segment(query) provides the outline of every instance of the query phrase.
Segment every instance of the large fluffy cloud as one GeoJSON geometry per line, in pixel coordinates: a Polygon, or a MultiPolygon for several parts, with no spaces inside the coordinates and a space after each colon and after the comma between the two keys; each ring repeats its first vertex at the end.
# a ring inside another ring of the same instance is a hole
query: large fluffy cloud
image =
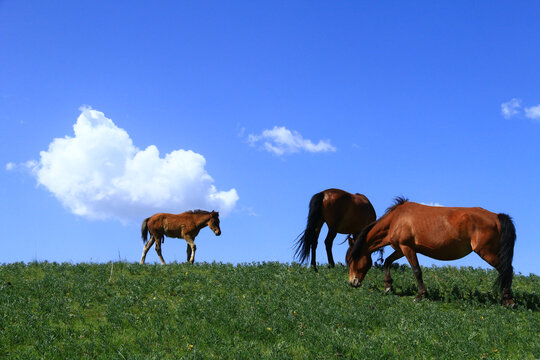
{"type": "Polygon", "coordinates": [[[313,152],[331,152],[336,151],[335,147],[331,145],[329,141],[320,140],[316,145],[310,139],[304,139],[300,133],[290,130],[285,127],[280,127],[276,126],[272,129],[266,129],[259,135],[250,134],[248,138],[249,143],[253,146],[262,141],[264,149],[277,155],[282,155],[288,153],[293,153],[302,151],[313,152]]]}
{"type": "Polygon", "coordinates": [[[205,157],[190,150],[176,150],[161,157],[157,147],[153,145],[141,150],[134,146],[130,137],[124,129],[118,127],[101,112],[88,108],[82,108],[74,128],[74,137],[56,138],[51,142],[47,151],[42,151],[40,160],[33,169],[39,184],[47,188],[68,208],[75,214],[94,219],[116,218],[122,220],[139,219],[159,211],[176,212],[197,208],[218,210],[226,214],[233,209],[238,199],[237,190],[218,191],[211,176],[205,170],[205,157]]]}

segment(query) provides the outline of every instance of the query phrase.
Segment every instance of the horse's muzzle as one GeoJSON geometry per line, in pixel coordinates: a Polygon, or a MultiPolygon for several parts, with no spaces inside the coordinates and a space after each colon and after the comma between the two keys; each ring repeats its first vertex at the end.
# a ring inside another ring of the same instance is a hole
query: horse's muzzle
{"type": "Polygon", "coordinates": [[[221,234],[221,231],[215,231],[215,235],[218,236],[222,235],[221,234]]]}
{"type": "Polygon", "coordinates": [[[350,285],[356,288],[360,286],[361,285],[361,281],[356,277],[353,278],[353,279],[349,281],[350,285]]]}

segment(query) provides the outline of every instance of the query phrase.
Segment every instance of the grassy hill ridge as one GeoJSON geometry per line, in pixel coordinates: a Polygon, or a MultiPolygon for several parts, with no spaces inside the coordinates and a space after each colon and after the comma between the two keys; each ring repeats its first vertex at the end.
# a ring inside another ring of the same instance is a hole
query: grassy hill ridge
{"type": "Polygon", "coordinates": [[[396,266],[393,271],[395,295],[384,295],[383,270],[375,268],[370,270],[361,288],[355,290],[347,284],[348,272],[344,266],[328,269],[321,267],[319,273],[295,264],[270,263],[234,265],[226,264],[195,264],[143,265],[120,262],[104,264],[45,263],[17,263],[0,266],[0,358],[20,359],[37,358],[180,359],[245,359],[249,358],[294,359],[386,359],[390,358],[439,359],[483,358],[498,359],[534,359],[540,357],[540,277],[516,275],[513,287],[517,304],[515,309],[502,308],[492,290],[496,271],[467,268],[423,268],[424,280],[430,295],[429,299],[414,304],[412,300],[418,289],[409,266],[396,266]]]}

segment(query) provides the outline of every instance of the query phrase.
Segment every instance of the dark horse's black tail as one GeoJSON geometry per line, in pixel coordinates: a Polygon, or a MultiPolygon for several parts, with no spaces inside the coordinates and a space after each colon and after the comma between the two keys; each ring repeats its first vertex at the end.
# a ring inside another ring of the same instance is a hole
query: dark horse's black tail
{"type": "Polygon", "coordinates": [[[305,262],[309,257],[311,247],[317,240],[316,228],[322,217],[322,208],[324,196],[324,192],[320,192],[312,196],[309,206],[309,210],[306,229],[297,237],[295,256],[299,261],[301,263],[305,262]]]}
{"type": "Polygon", "coordinates": [[[500,262],[498,269],[499,275],[495,284],[503,294],[503,298],[505,296],[505,292],[510,295],[510,291],[513,275],[513,269],[512,264],[516,234],[515,227],[511,217],[507,214],[499,213],[498,217],[501,227],[500,249],[498,255],[500,262]]]}
{"type": "Polygon", "coordinates": [[[143,220],[141,228],[141,236],[144,244],[145,243],[148,241],[148,228],[147,223],[150,218],[147,218],[143,220]]]}

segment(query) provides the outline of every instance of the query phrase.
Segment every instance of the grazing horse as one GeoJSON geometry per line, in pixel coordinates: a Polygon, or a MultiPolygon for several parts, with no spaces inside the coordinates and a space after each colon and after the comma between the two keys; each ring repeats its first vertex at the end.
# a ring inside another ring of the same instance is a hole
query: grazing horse
{"type": "Polygon", "coordinates": [[[309,257],[311,249],[311,265],[316,272],[316,249],[320,232],[324,222],[328,227],[328,232],[325,242],[329,266],[334,268],[335,264],[332,253],[332,245],[337,233],[358,235],[365,226],[376,220],[376,214],[374,209],[367,197],[361,194],[352,194],[339,189],[328,189],[314,195],[310,200],[306,230],[297,237],[295,255],[301,263],[306,261],[309,257]]]}
{"type": "Polygon", "coordinates": [[[471,208],[457,207],[439,207],[423,205],[398,197],[395,202],[380,219],[366,227],[358,236],[352,246],[348,249],[346,258],[349,269],[349,283],[358,288],[372,264],[371,253],[380,248],[390,244],[395,251],[384,261],[386,293],[392,291],[392,279],[390,273],[390,266],[393,261],[405,256],[410,264],[419,288],[416,300],[427,294],[422,278],[422,274],[417,257],[418,253],[440,260],[453,260],[461,258],[474,251],[500,273],[496,282],[502,295],[502,305],[514,305],[511,289],[513,274],[512,262],[516,235],[515,228],[511,217],[505,214],[497,214],[478,207],[471,208]]]}
{"type": "Polygon", "coordinates": [[[154,215],[146,219],[142,222],[141,233],[142,239],[145,244],[140,262],[140,264],[144,264],[146,255],[151,246],[155,243],[155,249],[163,266],[165,263],[161,253],[161,245],[164,239],[164,236],[185,239],[187,243],[187,261],[193,264],[195,255],[196,247],[194,243],[195,238],[201,229],[207,226],[218,236],[221,234],[219,217],[219,213],[214,211],[210,212],[202,210],[196,210],[192,211],[187,211],[177,215],[176,214],[160,213],[154,215]],[[150,239],[147,243],[148,231],[151,235],[150,239]]]}

